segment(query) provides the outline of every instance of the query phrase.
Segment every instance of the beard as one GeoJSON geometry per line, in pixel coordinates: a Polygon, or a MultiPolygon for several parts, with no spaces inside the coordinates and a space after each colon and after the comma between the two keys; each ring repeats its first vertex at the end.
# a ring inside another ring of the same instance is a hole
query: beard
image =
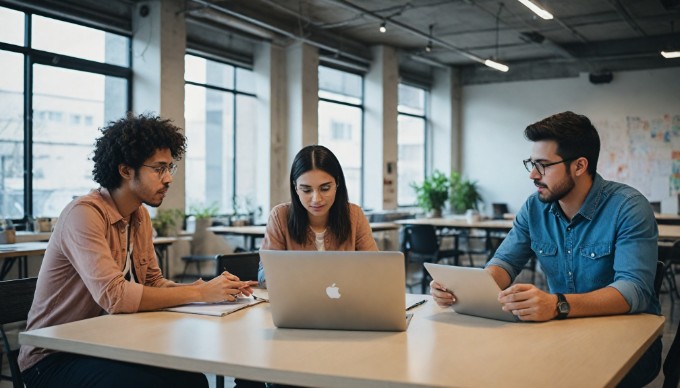
{"type": "Polygon", "coordinates": [[[574,180],[571,176],[567,176],[564,180],[556,184],[551,188],[537,181],[534,181],[535,185],[541,187],[548,189],[548,192],[544,194],[539,193],[538,198],[541,202],[545,203],[549,203],[558,201],[563,198],[572,191],[575,186],[574,180]]]}

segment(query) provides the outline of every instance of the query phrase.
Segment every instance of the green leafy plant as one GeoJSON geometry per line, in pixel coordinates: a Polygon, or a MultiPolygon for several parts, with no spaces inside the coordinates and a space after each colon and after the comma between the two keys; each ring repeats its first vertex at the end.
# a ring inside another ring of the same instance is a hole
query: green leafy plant
{"type": "Polygon", "coordinates": [[[155,229],[159,236],[168,236],[174,227],[176,227],[180,221],[184,216],[183,210],[178,209],[157,209],[155,216],[152,220],[152,225],[154,229],[155,229]]]}
{"type": "Polygon", "coordinates": [[[477,182],[462,178],[460,174],[454,171],[450,176],[450,192],[449,201],[452,211],[459,214],[464,212],[469,209],[479,210],[479,203],[483,201],[482,197],[477,186],[477,182]]]}
{"type": "Polygon", "coordinates": [[[436,170],[428,177],[426,177],[422,184],[411,183],[410,186],[415,190],[417,198],[417,202],[420,207],[427,212],[440,213],[448,198],[449,194],[449,179],[441,172],[436,170]]]}
{"type": "Polygon", "coordinates": [[[197,219],[205,219],[212,218],[217,216],[219,211],[219,207],[217,203],[214,202],[209,205],[199,205],[197,204],[190,206],[190,213],[197,219]]]}

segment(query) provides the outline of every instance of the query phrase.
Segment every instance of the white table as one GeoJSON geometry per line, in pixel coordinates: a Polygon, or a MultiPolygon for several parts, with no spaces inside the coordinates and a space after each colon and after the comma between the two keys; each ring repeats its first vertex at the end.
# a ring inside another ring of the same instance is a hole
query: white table
{"type": "MultiPolygon", "coordinates": [[[[509,323],[459,315],[449,310],[441,310],[431,301],[412,310],[414,314],[407,332],[370,332],[276,329],[272,324],[270,307],[266,302],[221,318],[165,312],[112,315],[21,333],[19,342],[36,346],[132,362],[263,381],[312,386],[347,387],[413,387],[490,386],[518,387],[549,386],[554,387],[615,386],[663,329],[664,318],[648,314],[576,319],[538,323],[509,323]]],[[[407,295],[408,304],[429,296],[407,295]]]]}

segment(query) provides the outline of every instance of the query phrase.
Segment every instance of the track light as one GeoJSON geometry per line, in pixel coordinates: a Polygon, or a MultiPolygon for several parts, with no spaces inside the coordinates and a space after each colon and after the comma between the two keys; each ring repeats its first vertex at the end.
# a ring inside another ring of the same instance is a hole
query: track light
{"type": "Polygon", "coordinates": [[[529,0],[517,0],[524,5],[540,17],[547,20],[553,19],[553,15],[547,11],[540,7],[535,4],[529,0]]]}
{"type": "Polygon", "coordinates": [[[429,53],[430,52],[431,52],[433,47],[432,43],[432,39],[433,33],[434,24],[430,24],[432,25],[429,25],[429,35],[428,42],[425,48],[425,51],[429,53]]]}
{"type": "MultiPolygon", "coordinates": [[[[661,54],[664,58],[669,59],[676,58],[680,58],[680,50],[666,49],[661,51],[661,54]]],[[[670,24],[670,30],[671,34],[669,35],[673,36],[674,30],[674,23],[671,19],[670,24]]],[[[666,46],[667,48],[670,46],[666,46]]]]}
{"type": "Polygon", "coordinates": [[[387,31],[386,24],[387,23],[383,21],[380,26],[379,29],[379,31],[382,33],[386,33],[387,31]]]}
{"type": "Polygon", "coordinates": [[[510,69],[507,65],[503,64],[491,59],[488,59],[483,63],[487,66],[495,69],[502,72],[506,72],[510,69]]]}

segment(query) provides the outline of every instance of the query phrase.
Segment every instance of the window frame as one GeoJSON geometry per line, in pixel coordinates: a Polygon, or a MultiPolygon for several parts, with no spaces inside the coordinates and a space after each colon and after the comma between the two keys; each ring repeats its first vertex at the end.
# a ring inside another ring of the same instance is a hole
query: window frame
{"type": "MultiPolygon", "coordinates": [[[[425,177],[427,177],[429,168],[428,163],[430,150],[431,129],[431,125],[428,117],[428,113],[430,108],[431,88],[418,84],[402,81],[399,84],[423,90],[425,95],[422,115],[406,112],[401,112],[398,107],[399,103],[397,98],[397,121],[399,116],[404,116],[422,119],[424,124],[423,143],[423,173],[425,177]]],[[[417,203],[409,204],[400,204],[398,194],[397,197],[397,208],[411,208],[417,206],[417,203]]],[[[397,195],[398,193],[398,187],[397,189],[397,195]]]]}
{"type": "Polygon", "coordinates": [[[33,94],[34,64],[42,65],[65,69],[121,78],[127,82],[126,110],[130,111],[132,106],[133,84],[132,57],[132,35],[118,30],[106,28],[99,25],[52,14],[44,12],[37,12],[26,7],[16,7],[3,4],[2,7],[24,13],[24,39],[23,46],[0,42],[0,51],[4,51],[16,53],[23,55],[23,72],[24,76],[23,89],[23,95],[24,167],[24,207],[24,214],[22,219],[13,219],[14,223],[30,230],[30,221],[34,218],[33,199],[33,94]],[[127,51],[128,56],[127,67],[99,62],[46,51],[32,48],[32,24],[33,14],[67,23],[78,25],[122,36],[128,38],[127,51]]]}
{"type": "MultiPolygon", "coordinates": [[[[347,67],[339,66],[334,66],[327,63],[320,63],[318,67],[322,66],[327,68],[352,74],[359,76],[361,80],[361,96],[359,104],[336,100],[319,96],[319,91],[322,91],[321,87],[318,87],[317,96],[319,102],[323,101],[324,102],[338,104],[350,107],[359,108],[361,113],[361,120],[360,137],[361,141],[360,154],[361,166],[359,175],[360,185],[358,204],[362,208],[365,200],[364,186],[365,172],[365,154],[364,150],[366,137],[365,130],[365,101],[366,89],[365,74],[358,71],[349,70],[347,67]]],[[[317,107],[317,116],[318,114],[318,105],[317,107]]]]}
{"type": "MultiPolygon", "coordinates": [[[[185,57],[189,55],[206,60],[233,67],[232,82],[233,88],[229,88],[192,81],[184,80],[184,86],[190,85],[200,87],[210,90],[233,94],[232,103],[232,116],[231,125],[233,129],[232,137],[232,153],[233,175],[231,183],[232,197],[230,202],[233,203],[237,200],[237,184],[238,180],[237,157],[237,125],[238,119],[237,100],[237,96],[245,96],[257,99],[257,95],[254,93],[241,91],[236,88],[237,84],[237,68],[253,71],[253,69],[245,66],[240,63],[232,62],[226,59],[221,58],[217,58],[213,55],[208,54],[204,54],[195,50],[186,50],[185,57]]],[[[185,211],[189,214],[191,205],[185,201],[185,211]]]]}

